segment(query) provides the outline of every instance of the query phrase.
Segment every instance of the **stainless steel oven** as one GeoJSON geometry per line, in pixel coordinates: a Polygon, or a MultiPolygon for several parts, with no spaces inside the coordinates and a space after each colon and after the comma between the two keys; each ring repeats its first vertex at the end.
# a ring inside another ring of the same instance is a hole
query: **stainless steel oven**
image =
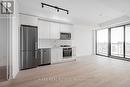
{"type": "Polygon", "coordinates": [[[72,57],[72,48],[63,48],[63,58],[70,57],[72,57]]]}
{"type": "Polygon", "coordinates": [[[71,33],[65,33],[61,32],[60,35],[60,40],[71,40],[71,33]]]}

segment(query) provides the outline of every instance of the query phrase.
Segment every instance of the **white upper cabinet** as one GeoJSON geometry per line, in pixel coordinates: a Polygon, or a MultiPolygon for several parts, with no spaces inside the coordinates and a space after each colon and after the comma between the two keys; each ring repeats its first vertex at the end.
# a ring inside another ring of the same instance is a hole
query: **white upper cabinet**
{"type": "Polygon", "coordinates": [[[73,32],[71,31],[72,29],[72,25],[66,24],[60,24],[60,32],[69,33],[73,32]]]}
{"type": "Polygon", "coordinates": [[[50,22],[42,20],[38,20],[38,38],[41,39],[50,39],[50,24],[51,26],[50,22]]]}
{"type": "Polygon", "coordinates": [[[72,33],[72,30],[71,32],[72,28],[72,25],[68,24],[66,24],[54,22],[47,21],[42,19],[38,19],[38,17],[34,16],[27,15],[21,14],[19,15],[20,19],[20,26],[21,24],[25,25],[38,26],[38,38],[41,39],[60,39],[60,32],[68,33],[72,33]]]}
{"type": "Polygon", "coordinates": [[[50,39],[60,39],[60,24],[59,23],[51,22],[50,35],[50,39]]]}
{"type": "Polygon", "coordinates": [[[38,22],[38,18],[34,16],[24,15],[20,14],[19,16],[20,20],[19,18],[20,22],[19,20],[21,26],[21,24],[25,25],[29,25],[36,26],[39,24],[37,24],[38,22]]]}
{"type": "Polygon", "coordinates": [[[59,23],[55,22],[51,22],[40,19],[38,21],[38,38],[41,39],[60,39],[60,32],[71,33],[72,27],[72,25],[59,23]]]}

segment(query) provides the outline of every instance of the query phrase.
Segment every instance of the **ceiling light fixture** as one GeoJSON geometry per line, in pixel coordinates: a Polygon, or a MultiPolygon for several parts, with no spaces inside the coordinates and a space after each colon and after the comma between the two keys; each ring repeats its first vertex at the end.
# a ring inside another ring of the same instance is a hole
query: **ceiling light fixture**
{"type": "Polygon", "coordinates": [[[58,11],[57,12],[61,11],[59,10],[66,11],[67,14],[69,14],[69,10],[64,9],[59,7],[48,4],[44,3],[41,3],[43,9],[45,5],[46,6],[54,8],[58,11]]]}
{"type": "Polygon", "coordinates": [[[57,12],[59,12],[59,9],[57,9],[57,12]]]}

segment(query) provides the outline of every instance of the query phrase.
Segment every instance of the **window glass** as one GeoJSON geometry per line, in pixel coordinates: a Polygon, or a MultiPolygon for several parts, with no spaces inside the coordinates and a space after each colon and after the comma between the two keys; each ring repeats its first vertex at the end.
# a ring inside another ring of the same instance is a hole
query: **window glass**
{"type": "Polygon", "coordinates": [[[130,25],[127,25],[125,29],[126,33],[125,31],[125,42],[126,40],[125,47],[125,56],[126,58],[130,58],[130,25]]]}
{"type": "Polygon", "coordinates": [[[122,26],[123,27],[119,27],[113,28],[111,30],[111,54],[112,56],[116,56],[123,57],[123,52],[124,54],[123,49],[124,35],[124,27],[122,26]]]}
{"type": "Polygon", "coordinates": [[[104,29],[102,30],[98,30],[97,33],[97,54],[106,55],[107,57],[108,53],[108,29],[104,29]]]}

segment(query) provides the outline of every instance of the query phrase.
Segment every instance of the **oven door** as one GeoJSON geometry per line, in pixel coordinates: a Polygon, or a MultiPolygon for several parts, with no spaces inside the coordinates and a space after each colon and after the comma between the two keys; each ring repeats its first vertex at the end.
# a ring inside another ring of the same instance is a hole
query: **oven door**
{"type": "Polygon", "coordinates": [[[63,48],[63,58],[68,57],[72,57],[72,48],[63,48]]]}

